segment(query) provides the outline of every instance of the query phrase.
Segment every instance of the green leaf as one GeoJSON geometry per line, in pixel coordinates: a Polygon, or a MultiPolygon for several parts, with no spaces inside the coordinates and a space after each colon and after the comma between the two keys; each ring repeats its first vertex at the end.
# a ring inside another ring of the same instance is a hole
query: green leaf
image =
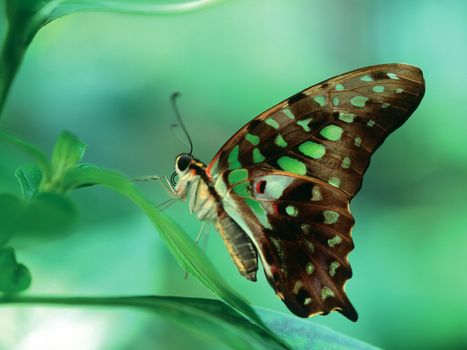
{"type": "Polygon", "coordinates": [[[14,136],[4,132],[0,131],[0,140],[2,140],[13,145],[25,153],[33,159],[36,163],[40,169],[44,177],[48,178],[51,172],[50,165],[49,161],[46,155],[39,149],[34,145],[20,139],[14,136]]]}
{"type": "Polygon", "coordinates": [[[51,163],[54,174],[61,174],[65,172],[73,167],[78,164],[83,157],[87,149],[87,145],[80,141],[76,136],[71,133],[67,131],[63,131],[59,136],[55,144],[54,149],[52,153],[51,163]]]}
{"type": "Polygon", "coordinates": [[[41,193],[29,200],[23,200],[16,196],[8,194],[0,194],[0,246],[5,244],[10,239],[14,236],[19,239],[55,239],[68,233],[76,217],[76,210],[69,198],[62,194],[52,193],[41,193]]]}
{"type": "Polygon", "coordinates": [[[52,239],[60,237],[68,233],[76,218],[76,211],[75,207],[71,201],[66,195],[55,193],[40,193],[28,202],[27,208],[23,215],[22,219],[17,223],[16,230],[16,235],[21,234],[21,237],[35,238],[40,239],[52,239]]]}
{"type": "Polygon", "coordinates": [[[65,187],[69,189],[91,184],[99,184],[117,192],[127,197],[142,209],[150,219],[159,232],[171,252],[184,270],[188,272],[221,299],[236,310],[241,313],[260,326],[264,327],[262,322],[255,312],[247,302],[228,286],[224,279],[219,275],[212,264],[199,248],[183,230],[172,220],[165,215],[158,211],[154,205],[143,197],[129,180],[123,176],[114,172],[103,170],[91,165],[82,165],[74,169],[68,173],[65,179],[65,187]]]}
{"type": "Polygon", "coordinates": [[[60,1],[49,1],[49,7],[41,11],[40,16],[45,19],[44,24],[63,16],[77,12],[88,11],[100,11],[132,14],[153,15],[167,15],[183,13],[202,9],[224,1],[225,0],[197,0],[174,2],[169,2],[150,0],[64,0],[60,1]]]}
{"type": "Polygon", "coordinates": [[[83,157],[88,146],[82,142],[73,134],[67,131],[63,131],[59,136],[55,144],[52,154],[51,164],[52,174],[50,181],[45,181],[41,184],[40,191],[45,192],[65,192],[66,190],[63,186],[63,179],[67,171],[76,166],[83,157]]]}
{"type": "Polygon", "coordinates": [[[30,273],[26,266],[17,263],[14,251],[12,248],[8,247],[9,248],[0,248],[0,291],[8,294],[12,293],[16,293],[24,290],[28,288],[31,283],[32,278],[30,273]]]}
{"type": "Polygon", "coordinates": [[[337,332],[327,327],[315,323],[308,319],[304,319],[262,308],[256,307],[255,309],[267,326],[296,350],[305,350],[309,349],[320,350],[353,350],[357,349],[364,350],[375,350],[377,348],[368,344],[337,332]]]}
{"type": "Polygon", "coordinates": [[[35,165],[28,164],[30,165],[24,165],[17,168],[15,175],[20,183],[23,195],[26,198],[31,198],[37,194],[42,178],[42,173],[40,169],[35,165]]]}
{"type": "Polygon", "coordinates": [[[0,194],[0,247],[6,243],[13,236],[16,231],[18,224],[24,216],[27,209],[27,205],[23,200],[16,196],[9,194],[0,194]]]}
{"type": "Polygon", "coordinates": [[[0,304],[8,305],[12,303],[31,304],[45,304],[79,306],[135,307],[147,311],[156,313],[169,321],[180,325],[189,330],[207,337],[220,344],[224,344],[233,349],[263,349],[267,350],[286,349],[282,344],[274,340],[265,330],[253,323],[225,304],[217,300],[194,298],[153,296],[136,296],[134,297],[47,297],[12,297],[0,298],[0,304]]]}
{"type": "MultiPolygon", "coordinates": [[[[143,296],[131,296],[127,297],[10,297],[0,298],[0,304],[10,304],[14,303],[27,304],[39,304],[81,306],[136,307],[155,312],[171,321],[179,324],[198,333],[201,332],[205,335],[234,349],[282,349],[283,347],[270,339],[269,335],[261,328],[218,300],[179,297],[143,296]]],[[[255,308],[259,315],[268,326],[289,343],[294,350],[356,350],[373,350],[377,348],[306,319],[302,319],[263,308],[255,308]]]]}

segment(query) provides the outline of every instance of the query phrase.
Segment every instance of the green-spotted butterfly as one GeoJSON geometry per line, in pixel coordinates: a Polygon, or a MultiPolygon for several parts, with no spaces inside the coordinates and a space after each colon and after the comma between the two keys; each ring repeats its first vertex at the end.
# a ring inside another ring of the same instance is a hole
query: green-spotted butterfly
{"type": "Polygon", "coordinates": [[[219,151],[208,166],[192,156],[191,152],[177,155],[175,169],[179,179],[173,192],[181,199],[188,197],[190,210],[196,213],[199,219],[214,223],[240,273],[249,280],[255,281],[259,255],[267,278],[277,294],[294,314],[305,317],[337,310],[352,321],[357,321],[357,313],[344,292],[344,283],[353,275],[346,255],[354,248],[351,233],[354,221],[349,209],[349,202],[360,189],[363,175],[369,164],[370,156],[389,134],[403,124],[418,106],[424,94],[424,80],[420,69],[406,64],[382,64],[355,70],[327,80],[304,90],[259,115],[234,134],[219,151]]]}

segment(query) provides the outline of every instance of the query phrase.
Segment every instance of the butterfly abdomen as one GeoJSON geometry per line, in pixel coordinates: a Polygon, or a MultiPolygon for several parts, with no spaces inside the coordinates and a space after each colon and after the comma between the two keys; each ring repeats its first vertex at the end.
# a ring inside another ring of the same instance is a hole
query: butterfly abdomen
{"type": "Polygon", "coordinates": [[[256,272],[258,268],[257,252],[252,242],[240,226],[222,210],[218,215],[218,218],[216,224],[216,228],[221,235],[232,258],[241,275],[252,281],[256,281],[256,272]]]}

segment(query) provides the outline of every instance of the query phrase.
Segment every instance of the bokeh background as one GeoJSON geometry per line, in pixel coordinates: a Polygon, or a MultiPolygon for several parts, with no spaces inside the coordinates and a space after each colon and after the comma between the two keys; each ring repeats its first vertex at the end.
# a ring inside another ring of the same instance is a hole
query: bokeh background
{"type": "MultiPolygon", "coordinates": [[[[90,146],[85,160],[135,177],[148,174],[171,175],[175,155],[187,149],[170,129],[174,119],[169,102],[170,93],[181,90],[180,108],[195,145],[195,154],[207,163],[221,145],[239,128],[262,111],[302,89],[327,78],[366,65],[401,61],[421,67],[426,79],[426,96],[415,113],[375,154],[360,192],[350,205],[357,222],[353,232],[356,247],[349,257],[355,274],[345,287],[361,318],[353,324],[337,313],[310,320],[386,349],[467,349],[467,69],[467,1],[412,0],[370,1],[231,0],[202,11],[170,16],[143,16],[97,13],[83,13],[64,17],[45,27],[33,41],[13,86],[0,127],[37,144],[49,152],[60,130],[69,129],[90,146]]],[[[132,295],[150,294],[213,297],[209,292],[192,278],[187,279],[146,217],[125,199],[104,189],[90,188],[72,193],[81,217],[70,234],[60,239],[18,244],[17,255],[33,272],[32,293],[56,295],[132,295]]],[[[0,312],[0,349],[220,349],[218,345],[153,315],[134,310],[28,307],[1,307],[0,312]]],[[[236,271],[219,236],[211,228],[206,253],[228,282],[253,304],[286,312],[261,273],[256,284],[243,280],[236,271]]],[[[10,146],[0,144],[0,192],[19,193],[13,169],[29,160],[10,146]]],[[[195,237],[201,224],[189,214],[185,203],[177,203],[165,211],[195,237]]],[[[139,185],[154,202],[162,202],[168,197],[156,182],[139,185]]],[[[1,4],[0,37],[5,35],[5,16],[1,4]]]]}

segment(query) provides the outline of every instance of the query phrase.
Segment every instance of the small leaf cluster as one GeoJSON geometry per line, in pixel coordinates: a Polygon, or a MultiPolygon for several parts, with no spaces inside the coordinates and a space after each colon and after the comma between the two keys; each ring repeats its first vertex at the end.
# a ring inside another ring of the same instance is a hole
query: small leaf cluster
{"type": "Polygon", "coordinates": [[[65,193],[73,189],[73,184],[67,182],[67,177],[80,166],[78,164],[84,155],[87,146],[80,142],[75,136],[68,132],[63,132],[58,139],[55,146],[50,160],[35,146],[6,133],[0,131],[0,139],[12,144],[28,154],[36,163],[19,166],[15,173],[22,191],[22,196],[6,193],[0,195],[0,256],[2,257],[0,267],[0,291],[7,293],[19,292],[28,288],[31,282],[31,275],[26,266],[17,263],[13,248],[5,246],[14,238],[34,237],[39,239],[56,238],[67,233],[76,217],[76,211],[75,206],[65,193]]]}

